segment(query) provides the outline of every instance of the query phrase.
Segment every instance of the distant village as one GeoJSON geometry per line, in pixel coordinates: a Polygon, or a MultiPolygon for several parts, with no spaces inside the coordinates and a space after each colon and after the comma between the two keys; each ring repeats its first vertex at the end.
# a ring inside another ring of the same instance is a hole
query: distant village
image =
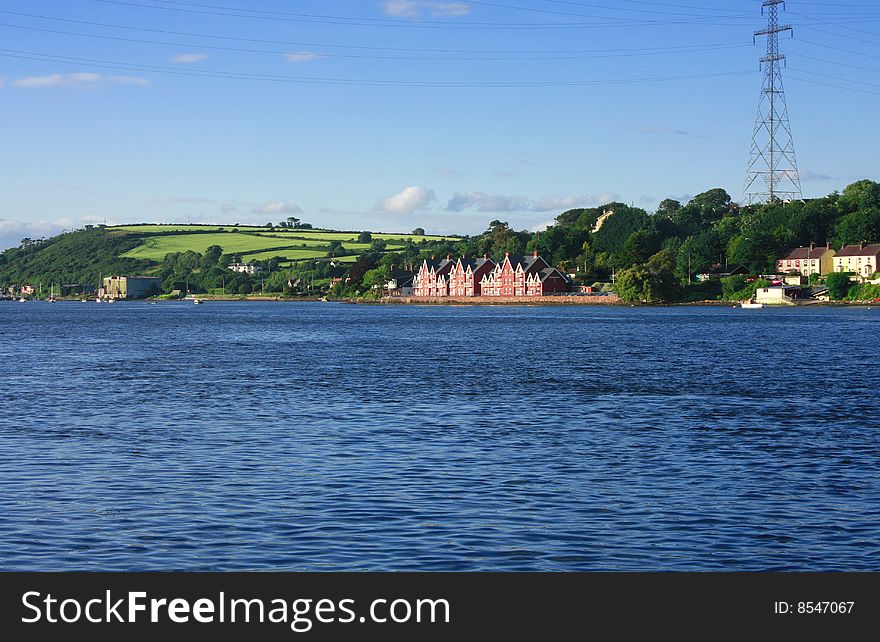
{"type": "MultiPolygon", "coordinates": [[[[500,301],[533,300],[537,297],[566,296],[601,297],[609,302],[614,301],[613,284],[610,291],[579,283],[577,272],[562,272],[535,252],[530,256],[514,256],[507,254],[499,262],[489,258],[451,257],[425,259],[416,270],[414,265],[392,271],[391,279],[381,288],[383,296],[447,301],[483,299],[500,301]]],[[[750,281],[764,278],[770,285],[756,289],[753,302],[764,304],[795,304],[807,301],[826,301],[830,298],[821,278],[833,273],[847,273],[854,282],[880,284],[880,279],[874,278],[880,269],[880,244],[847,245],[836,251],[830,245],[795,248],[777,260],[775,274],[752,275],[742,266],[717,266],[710,271],[693,275],[697,281],[710,281],[732,276],[745,276],[750,281]]],[[[79,298],[83,300],[111,301],[149,298],[161,294],[161,279],[149,276],[116,276],[103,277],[100,287],[89,284],[50,284],[47,291],[42,285],[24,284],[5,293],[2,298],[24,301],[45,298],[49,300],[79,298]]],[[[234,262],[227,266],[230,271],[252,275],[260,273],[263,268],[259,263],[234,262]]],[[[330,285],[344,280],[336,277],[330,285]]]]}

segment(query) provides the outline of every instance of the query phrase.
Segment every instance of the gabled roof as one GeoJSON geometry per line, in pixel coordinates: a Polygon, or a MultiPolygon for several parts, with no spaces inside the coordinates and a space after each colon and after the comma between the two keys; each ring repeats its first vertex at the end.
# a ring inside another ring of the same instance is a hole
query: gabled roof
{"type": "Polygon", "coordinates": [[[830,248],[823,246],[814,248],[804,247],[800,247],[793,250],[781,260],[817,259],[821,259],[827,252],[834,252],[830,248]]]}
{"type": "Polygon", "coordinates": [[[390,279],[396,281],[398,289],[404,287],[411,285],[416,275],[409,271],[402,270],[393,272],[390,279]]]}
{"type": "Polygon", "coordinates": [[[880,244],[872,244],[863,246],[859,245],[851,245],[843,247],[837,254],[838,257],[845,257],[868,256],[873,257],[880,254],[880,244]]]}
{"type": "Polygon", "coordinates": [[[533,255],[529,256],[507,256],[506,259],[510,261],[511,266],[513,270],[517,270],[517,268],[521,268],[525,272],[532,271],[538,265],[542,265],[546,266],[547,264],[542,257],[533,255]]]}
{"type": "Polygon", "coordinates": [[[425,259],[423,262],[422,267],[429,271],[433,270],[438,275],[445,274],[452,270],[455,266],[457,262],[449,258],[444,258],[439,260],[431,260],[425,259]]]}
{"type": "Polygon", "coordinates": [[[563,274],[556,268],[549,267],[541,270],[538,273],[542,282],[546,281],[549,277],[554,276],[560,277],[567,282],[568,281],[567,277],[563,274]]]}

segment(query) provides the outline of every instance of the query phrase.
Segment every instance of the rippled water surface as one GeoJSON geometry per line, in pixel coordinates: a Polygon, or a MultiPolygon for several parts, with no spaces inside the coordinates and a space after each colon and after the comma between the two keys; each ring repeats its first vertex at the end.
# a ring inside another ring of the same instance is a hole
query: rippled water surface
{"type": "Polygon", "coordinates": [[[215,570],[238,569],[313,570],[880,570],[880,309],[583,308],[430,307],[255,303],[161,304],[0,303],[0,570],[215,570]]]}

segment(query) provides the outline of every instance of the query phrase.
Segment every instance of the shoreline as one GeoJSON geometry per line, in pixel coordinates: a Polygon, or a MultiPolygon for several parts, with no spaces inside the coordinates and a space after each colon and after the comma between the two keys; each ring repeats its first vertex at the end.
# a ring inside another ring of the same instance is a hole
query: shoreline
{"type": "MultiPolygon", "coordinates": [[[[329,299],[325,297],[245,296],[224,296],[207,295],[183,299],[161,299],[157,298],[118,300],[123,303],[192,303],[196,297],[204,302],[230,303],[235,302],[316,303],[336,303],[354,305],[460,306],[464,307],[485,306],[518,306],[522,307],[545,306],[568,307],[576,306],[585,307],[721,307],[740,308],[740,302],[712,300],[660,303],[627,303],[616,297],[604,296],[578,297],[467,297],[385,297],[380,299],[362,298],[349,298],[329,299]]],[[[844,301],[818,301],[805,304],[781,305],[766,304],[765,309],[822,307],[844,308],[851,307],[880,308],[880,302],[871,301],[848,302],[844,301]]],[[[54,300],[59,303],[83,303],[79,298],[54,300]]],[[[46,303],[46,299],[28,299],[28,303],[46,303]]],[[[0,303],[16,303],[17,299],[0,299],[0,303]]],[[[88,303],[96,302],[91,298],[88,303]]]]}

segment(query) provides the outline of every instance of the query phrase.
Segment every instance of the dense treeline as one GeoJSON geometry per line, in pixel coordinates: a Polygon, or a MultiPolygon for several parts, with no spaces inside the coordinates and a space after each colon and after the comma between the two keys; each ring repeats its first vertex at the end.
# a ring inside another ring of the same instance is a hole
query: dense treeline
{"type": "Polygon", "coordinates": [[[88,226],[84,229],[66,233],[47,239],[33,240],[24,238],[20,246],[0,253],[0,285],[6,286],[42,282],[47,285],[51,283],[98,283],[101,275],[124,274],[140,274],[155,266],[148,261],[118,257],[140,244],[142,239],[128,236],[112,235],[105,228],[88,226]]]}
{"type": "MultiPolygon", "coordinates": [[[[863,242],[880,242],[880,183],[864,179],[826,197],[813,200],[740,207],[723,189],[711,189],[682,204],[667,198],[653,213],[621,203],[565,211],[557,217],[554,224],[541,232],[518,231],[497,219],[480,235],[441,241],[407,241],[404,249],[388,253],[385,240],[374,240],[366,231],[357,240],[372,245],[352,263],[342,263],[337,258],[352,254],[338,241],[329,242],[326,259],[306,260],[282,267],[282,257],[263,262],[261,274],[252,276],[230,272],[228,263],[240,259],[213,245],[202,254],[191,251],[167,255],[161,264],[117,257],[142,242],[138,236],[113,235],[98,227],[74,232],[41,242],[29,241],[0,255],[0,286],[35,281],[97,282],[98,275],[150,273],[162,279],[163,290],[216,291],[239,294],[257,292],[297,294],[324,291],[336,280],[332,293],[341,296],[363,295],[404,269],[416,269],[424,259],[446,256],[488,256],[500,261],[505,255],[538,252],[548,261],[588,285],[613,281],[623,300],[654,302],[728,298],[746,295],[756,286],[741,279],[695,284],[694,275],[727,265],[743,265],[753,276],[773,272],[776,260],[795,246],[831,243],[834,247],[863,242]]],[[[284,226],[303,227],[296,218],[284,226]]]]}
{"type": "Polygon", "coordinates": [[[705,191],[684,204],[668,198],[652,213],[621,203],[611,203],[595,208],[571,209],[557,216],[555,224],[538,233],[512,230],[507,223],[495,220],[483,234],[453,242],[409,246],[405,252],[381,257],[363,257],[352,271],[352,283],[344,290],[348,293],[379,282],[390,274],[392,265],[415,263],[432,256],[489,256],[499,261],[505,253],[518,254],[537,251],[550,263],[576,276],[582,284],[606,283],[614,278],[616,289],[624,300],[650,302],[701,300],[746,294],[756,286],[734,279],[723,293],[721,282],[695,283],[694,275],[733,265],[742,265],[754,276],[775,271],[775,261],[795,246],[831,244],[835,247],[863,242],[880,242],[880,184],[864,179],[821,199],[740,207],[724,189],[705,191]]]}

